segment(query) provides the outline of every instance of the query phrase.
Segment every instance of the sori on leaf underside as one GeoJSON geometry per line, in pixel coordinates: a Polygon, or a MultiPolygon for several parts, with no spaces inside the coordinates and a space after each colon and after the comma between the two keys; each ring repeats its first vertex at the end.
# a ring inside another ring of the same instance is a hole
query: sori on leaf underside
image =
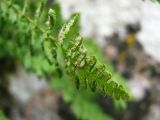
{"type": "MultiPolygon", "coordinates": [[[[6,4],[10,5],[10,9],[12,9],[22,18],[27,20],[28,24],[32,25],[42,33],[42,48],[47,60],[50,64],[54,64],[56,65],[58,69],[65,69],[66,73],[75,84],[76,88],[79,89],[79,87],[84,87],[89,89],[94,92],[95,91],[99,92],[100,93],[105,96],[108,95],[117,99],[123,99],[128,100],[129,96],[125,89],[124,89],[122,85],[118,84],[116,81],[112,80],[112,76],[111,74],[106,68],[105,64],[103,64],[98,61],[97,60],[95,56],[91,56],[87,54],[87,50],[83,44],[83,38],[80,34],[79,32],[80,28],[79,26],[80,14],[78,13],[74,13],[61,28],[58,34],[54,35],[53,31],[54,31],[56,23],[56,13],[53,9],[49,9],[48,12],[48,17],[47,21],[45,25],[39,25],[38,20],[43,12],[44,10],[44,3],[42,2],[38,8],[36,12],[36,14],[35,18],[29,18],[26,13],[25,15],[26,9],[24,8],[21,13],[11,4],[6,0],[1,0],[6,4]]],[[[34,43],[33,46],[34,48],[34,43]]]]}
{"type": "Polygon", "coordinates": [[[105,64],[103,64],[99,63],[95,57],[96,56],[89,56],[86,49],[83,44],[83,37],[80,35],[79,30],[79,21],[80,17],[79,13],[76,13],[72,15],[68,21],[64,24],[59,32],[58,36],[54,38],[52,38],[52,34],[51,32],[53,28],[54,30],[54,22],[56,18],[55,13],[51,8],[48,13],[49,17],[48,26],[49,30],[44,33],[45,37],[43,44],[44,51],[48,60],[52,63],[52,61],[57,61],[57,57],[58,51],[57,53],[58,48],[61,48],[64,60],[64,63],[66,71],[74,82],[76,86],[77,89],[82,86],[92,90],[92,91],[96,91],[100,92],[103,96],[109,95],[118,99],[122,98],[123,99],[129,99],[129,95],[128,94],[123,88],[123,87],[111,79],[111,75],[107,70],[105,64]]]}

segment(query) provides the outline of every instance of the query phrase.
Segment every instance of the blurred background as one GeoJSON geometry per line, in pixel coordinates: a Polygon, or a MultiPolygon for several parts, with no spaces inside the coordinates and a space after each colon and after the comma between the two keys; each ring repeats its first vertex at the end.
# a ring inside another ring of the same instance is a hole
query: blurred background
{"type": "MultiPolygon", "coordinates": [[[[121,81],[127,88],[133,98],[132,100],[127,102],[122,100],[116,101],[109,97],[104,97],[88,91],[82,90],[71,89],[72,86],[64,82],[64,85],[59,85],[54,81],[48,82],[47,78],[42,77],[38,77],[33,73],[24,69],[23,65],[19,64],[17,61],[0,57],[0,92],[0,105],[5,116],[11,120],[160,120],[160,44],[160,36],[159,32],[160,24],[160,4],[149,0],[92,0],[48,0],[47,3],[49,8],[53,3],[53,5],[58,3],[61,7],[62,17],[66,20],[73,12],[80,12],[81,18],[80,22],[81,26],[81,34],[87,39],[91,39],[85,43],[86,45],[93,55],[99,56],[108,64],[109,68],[113,73],[115,79],[121,79],[121,81]],[[54,89],[58,86],[63,89],[54,89]],[[4,78],[7,79],[4,83],[4,78]]],[[[5,26],[1,25],[0,29],[5,26]]],[[[4,119],[0,117],[0,120],[4,119]]]]}

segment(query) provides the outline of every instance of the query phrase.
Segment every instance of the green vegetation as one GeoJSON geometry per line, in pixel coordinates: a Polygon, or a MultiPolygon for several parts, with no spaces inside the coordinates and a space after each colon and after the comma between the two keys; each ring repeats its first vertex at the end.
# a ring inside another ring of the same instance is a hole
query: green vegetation
{"type": "Polygon", "coordinates": [[[8,120],[1,111],[0,112],[0,120],[8,120]]]}
{"type": "Polygon", "coordinates": [[[108,95],[118,100],[120,99],[123,103],[125,102],[121,100],[128,100],[129,96],[126,88],[121,81],[123,81],[121,75],[114,70],[110,63],[106,61],[100,51],[97,47],[92,41],[82,37],[79,32],[80,32],[80,26],[79,24],[80,16],[78,13],[74,13],[67,21],[63,20],[61,14],[60,7],[58,4],[54,4],[50,9],[46,8],[44,1],[37,1],[35,5],[32,1],[20,1],[2,0],[0,6],[0,49],[0,59],[5,57],[14,59],[24,66],[25,69],[34,73],[40,77],[45,77],[50,80],[50,84],[53,89],[58,89],[62,90],[62,94],[65,101],[71,104],[71,108],[73,112],[78,118],[83,119],[92,120],[94,116],[95,120],[110,120],[111,118],[106,115],[96,103],[95,100],[98,93],[104,96],[108,95]],[[112,77],[111,72],[113,75],[112,77]]]}

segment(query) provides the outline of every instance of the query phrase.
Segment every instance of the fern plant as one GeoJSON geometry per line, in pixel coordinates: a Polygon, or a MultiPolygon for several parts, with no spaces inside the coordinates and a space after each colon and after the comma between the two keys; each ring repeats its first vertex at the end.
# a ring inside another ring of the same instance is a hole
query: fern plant
{"type": "MultiPolygon", "coordinates": [[[[42,77],[49,77],[53,83],[52,86],[59,84],[64,89],[64,98],[69,102],[72,101],[73,103],[72,105],[73,111],[77,111],[74,109],[78,107],[77,100],[80,102],[85,103],[85,100],[88,106],[97,106],[92,102],[88,102],[90,97],[86,97],[86,99],[76,99],[71,95],[73,93],[74,89],[68,80],[72,80],[79,92],[77,91],[80,95],[83,94],[90,96],[91,93],[87,94],[83,91],[87,91],[85,88],[98,92],[105,96],[109,95],[117,99],[123,99],[128,100],[129,96],[125,89],[118,83],[112,79],[110,72],[106,69],[106,65],[98,61],[95,56],[88,54],[87,50],[83,42],[84,38],[79,34],[80,28],[79,21],[80,17],[79,13],[73,14],[65,23],[60,14],[58,5],[53,6],[53,9],[46,9],[44,1],[40,2],[39,6],[35,6],[30,2],[25,1],[24,5],[20,2],[16,0],[17,4],[11,0],[2,0],[0,6],[0,28],[2,28],[0,31],[0,45],[1,49],[0,54],[0,58],[7,56],[13,57],[19,61],[27,69],[42,77]],[[68,92],[65,91],[68,86],[68,92]],[[68,97],[65,97],[68,93],[69,94],[68,97]],[[64,86],[60,83],[65,83],[64,86]],[[36,11],[34,15],[32,14],[36,11]]],[[[96,107],[95,107],[99,112],[96,112],[104,116],[100,113],[103,112],[96,107]]],[[[77,112],[76,115],[80,117],[79,112],[77,112]]],[[[90,119],[85,117],[84,115],[83,119],[90,119]]]]}
{"type": "MultiPolygon", "coordinates": [[[[57,68],[61,68],[60,67],[64,68],[69,75],[73,80],[78,89],[81,85],[91,89],[93,91],[97,90],[98,91],[105,96],[107,94],[118,99],[122,98],[123,99],[128,99],[129,97],[126,91],[124,91],[123,87],[115,82],[115,81],[111,79],[111,75],[106,69],[105,65],[98,62],[96,58],[93,56],[88,56],[87,53],[86,49],[83,44],[83,39],[81,35],[79,35],[79,29],[77,29],[79,25],[79,14],[76,13],[72,15],[70,19],[63,25],[60,31],[57,36],[53,36],[52,32],[53,32],[56,19],[55,11],[53,9],[49,9],[47,25],[42,27],[37,24],[40,16],[42,12],[44,3],[41,3],[38,9],[37,8],[35,19],[33,20],[26,15],[25,16],[26,7],[24,5],[24,10],[22,10],[22,13],[12,4],[5,0],[4,4],[11,8],[13,11],[17,13],[16,15],[22,19],[24,19],[29,23],[27,24],[32,26],[34,27],[30,29],[33,30],[38,30],[43,34],[42,43],[43,49],[45,53],[45,55],[50,64],[55,64],[57,68]]],[[[32,46],[30,47],[35,47],[36,41],[30,41],[32,46]]],[[[33,33],[32,38],[37,33],[33,33]]]]}

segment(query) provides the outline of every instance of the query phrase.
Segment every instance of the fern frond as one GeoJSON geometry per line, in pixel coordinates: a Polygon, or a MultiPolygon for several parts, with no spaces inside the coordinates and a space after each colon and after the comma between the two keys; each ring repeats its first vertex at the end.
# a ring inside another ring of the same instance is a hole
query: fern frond
{"type": "MultiPolygon", "coordinates": [[[[24,7],[25,8],[22,12],[14,6],[15,5],[10,4],[10,0],[3,0],[4,4],[7,4],[7,7],[10,7],[20,19],[16,20],[21,24],[22,18],[26,20],[28,22],[28,26],[32,26],[28,28],[31,33],[31,37],[32,39],[28,42],[32,44],[31,45],[33,49],[34,57],[32,57],[31,60],[32,63],[34,58],[34,61],[36,61],[36,54],[38,50],[42,50],[36,46],[38,42],[37,39],[38,38],[41,38],[40,39],[44,53],[39,52],[42,56],[40,59],[44,59],[43,54],[44,54],[51,65],[55,65],[57,69],[57,71],[62,71],[59,69],[61,69],[65,68],[66,72],[69,76],[74,82],[77,88],[81,87],[85,87],[92,90],[93,91],[97,91],[103,95],[109,95],[116,98],[117,99],[129,99],[129,96],[122,86],[118,84],[118,83],[111,79],[111,75],[109,71],[107,70],[105,65],[100,63],[94,56],[89,56],[85,47],[83,44],[83,38],[80,34],[79,28],[79,21],[80,17],[79,13],[77,13],[73,14],[69,20],[63,25],[61,29],[58,33],[59,34],[55,36],[53,32],[54,30],[54,26],[56,26],[56,11],[49,9],[48,14],[47,25],[39,24],[38,23],[42,13],[44,6],[43,8],[43,3],[40,4],[33,19],[27,16],[26,12],[26,8],[24,7]],[[36,36],[37,38],[34,38],[36,36]],[[60,60],[59,58],[60,55],[60,60]]],[[[41,70],[47,69],[43,66],[40,68],[41,64],[37,69],[43,69],[41,70]]],[[[30,66],[32,66],[33,65],[29,62],[30,66]]],[[[27,32],[27,29],[26,31],[23,32],[27,32]]],[[[24,53],[26,52],[21,52],[24,53]]]]}
{"type": "Polygon", "coordinates": [[[79,88],[79,86],[85,86],[93,91],[97,91],[104,95],[104,96],[108,94],[109,95],[118,99],[122,98],[123,99],[128,99],[129,97],[127,93],[123,88],[123,87],[111,79],[111,75],[106,69],[105,65],[98,62],[94,56],[91,56],[87,55],[87,53],[86,49],[83,44],[83,39],[79,33],[76,33],[80,31],[72,31],[75,29],[71,29],[78,23],[79,19],[79,14],[74,14],[69,20],[62,28],[59,33],[58,40],[59,40],[61,44],[63,49],[66,66],[66,68],[68,72],[74,81],[76,85],[77,88],[79,88]],[[74,36],[71,38],[67,37],[69,36],[74,36]]]}

